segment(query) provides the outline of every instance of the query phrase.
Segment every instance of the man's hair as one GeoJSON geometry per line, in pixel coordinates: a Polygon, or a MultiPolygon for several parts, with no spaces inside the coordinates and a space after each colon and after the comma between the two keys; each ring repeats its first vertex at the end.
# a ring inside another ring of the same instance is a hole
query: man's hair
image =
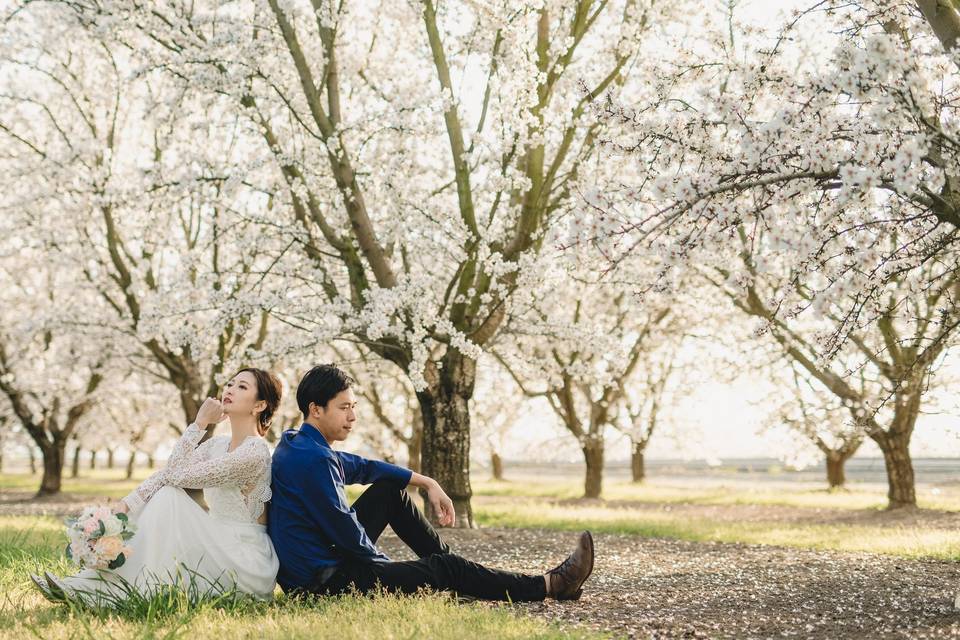
{"type": "Polygon", "coordinates": [[[311,402],[325,409],[328,402],[338,394],[356,384],[355,380],[334,364],[316,365],[302,377],[298,385],[296,394],[297,404],[305,419],[309,418],[309,406],[311,402]]]}

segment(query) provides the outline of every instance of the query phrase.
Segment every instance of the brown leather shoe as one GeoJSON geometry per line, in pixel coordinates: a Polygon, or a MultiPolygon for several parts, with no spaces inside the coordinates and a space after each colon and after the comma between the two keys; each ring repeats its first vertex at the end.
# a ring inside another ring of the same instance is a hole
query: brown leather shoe
{"type": "Polygon", "coordinates": [[[546,596],[559,600],[578,600],[582,593],[582,586],[593,570],[594,558],[594,545],[592,537],[589,531],[584,531],[580,535],[576,549],[557,567],[547,572],[549,585],[546,596]]]}

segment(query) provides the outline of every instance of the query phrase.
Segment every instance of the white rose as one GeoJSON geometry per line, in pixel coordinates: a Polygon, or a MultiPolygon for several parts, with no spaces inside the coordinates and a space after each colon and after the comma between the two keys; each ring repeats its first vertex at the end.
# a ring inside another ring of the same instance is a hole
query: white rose
{"type": "Polygon", "coordinates": [[[114,536],[119,535],[123,529],[123,524],[119,519],[114,516],[112,516],[103,520],[105,531],[102,537],[114,536]]]}

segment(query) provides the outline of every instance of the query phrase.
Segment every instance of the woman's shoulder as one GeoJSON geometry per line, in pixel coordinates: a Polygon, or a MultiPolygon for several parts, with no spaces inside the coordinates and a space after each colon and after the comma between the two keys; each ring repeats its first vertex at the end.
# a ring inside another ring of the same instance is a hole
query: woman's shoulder
{"type": "Polygon", "coordinates": [[[249,436],[242,445],[244,447],[255,452],[260,457],[265,457],[270,458],[272,453],[269,445],[265,438],[258,436],[249,436]]]}

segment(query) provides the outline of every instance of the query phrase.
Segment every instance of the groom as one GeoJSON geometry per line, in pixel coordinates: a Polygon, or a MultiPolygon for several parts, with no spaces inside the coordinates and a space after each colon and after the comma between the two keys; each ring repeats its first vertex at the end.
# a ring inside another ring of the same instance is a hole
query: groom
{"type": "Polygon", "coordinates": [[[408,485],[423,489],[442,526],[454,524],[454,505],[435,480],[398,466],[331,449],[333,442],[345,440],[356,422],[356,400],[351,386],[356,382],[334,365],[320,365],[310,370],[299,383],[296,396],[305,421],[299,430],[285,430],[272,458],[272,491],[268,527],[280,564],[277,582],[287,594],[335,595],[353,588],[364,594],[380,586],[391,592],[414,593],[423,586],[489,600],[535,601],[547,598],[578,599],[593,566],[593,542],[589,532],[581,533],[576,550],[560,565],[542,575],[525,575],[488,568],[452,553],[404,490],[408,485]],[[417,554],[418,560],[393,562],[374,545],[387,525],[417,554]],[[352,506],[348,504],[344,488],[348,484],[371,484],[352,506]]]}

